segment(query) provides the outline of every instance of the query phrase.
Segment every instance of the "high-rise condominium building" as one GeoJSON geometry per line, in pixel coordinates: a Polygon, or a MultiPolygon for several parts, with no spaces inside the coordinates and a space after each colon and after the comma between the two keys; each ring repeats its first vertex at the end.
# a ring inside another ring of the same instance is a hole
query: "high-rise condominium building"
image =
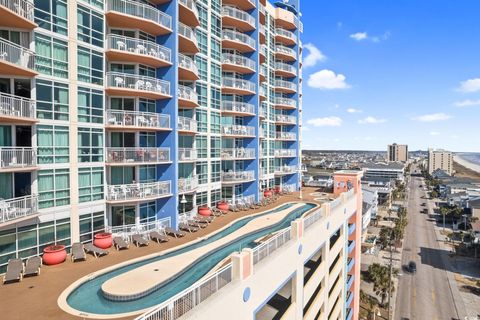
{"type": "Polygon", "coordinates": [[[387,146],[387,161],[390,162],[402,162],[406,163],[408,160],[408,145],[400,145],[395,143],[387,146]]]}
{"type": "Polygon", "coordinates": [[[440,169],[446,172],[447,174],[452,175],[453,171],[453,156],[452,152],[441,149],[433,150],[435,149],[429,149],[428,158],[428,171],[431,175],[435,170],[440,169]]]}

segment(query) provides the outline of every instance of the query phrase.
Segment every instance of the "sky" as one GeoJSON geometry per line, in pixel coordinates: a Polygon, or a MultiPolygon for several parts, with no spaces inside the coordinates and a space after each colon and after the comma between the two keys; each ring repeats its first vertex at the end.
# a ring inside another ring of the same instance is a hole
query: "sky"
{"type": "Polygon", "coordinates": [[[389,143],[409,144],[409,150],[425,150],[430,147],[460,152],[480,152],[480,0],[303,0],[300,5],[304,30],[302,37],[303,48],[303,121],[302,136],[304,149],[339,150],[385,150],[389,143]]]}

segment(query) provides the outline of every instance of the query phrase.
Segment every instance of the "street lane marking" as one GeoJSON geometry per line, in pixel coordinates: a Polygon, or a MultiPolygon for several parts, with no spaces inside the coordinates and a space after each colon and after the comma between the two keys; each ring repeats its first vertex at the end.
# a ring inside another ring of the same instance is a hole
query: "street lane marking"
{"type": "Polygon", "coordinates": [[[432,290],[431,292],[432,300],[435,304],[436,297],[435,292],[432,290]]]}

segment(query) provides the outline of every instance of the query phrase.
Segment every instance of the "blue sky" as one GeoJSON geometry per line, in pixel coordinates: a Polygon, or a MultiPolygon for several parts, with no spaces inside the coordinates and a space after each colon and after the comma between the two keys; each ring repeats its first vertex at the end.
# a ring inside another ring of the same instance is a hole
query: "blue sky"
{"type": "Polygon", "coordinates": [[[386,144],[395,142],[408,144],[410,150],[425,149],[429,147],[443,148],[455,151],[480,151],[480,0],[401,0],[392,1],[369,0],[303,0],[300,5],[304,27],[302,41],[304,45],[303,96],[303,149],[386,150],[386,144]]]}

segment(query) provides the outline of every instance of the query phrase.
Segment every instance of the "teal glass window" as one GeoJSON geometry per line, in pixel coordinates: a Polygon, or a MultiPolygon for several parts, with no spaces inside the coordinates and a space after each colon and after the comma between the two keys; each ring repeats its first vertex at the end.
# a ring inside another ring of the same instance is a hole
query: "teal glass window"
{"type": "Polygon", "coordinates": [[[197,175],[199,184],[204,184],[208,183],[208,166],[207,162],[199,162],[201,163],[197,163],[196,168],[197,175]]]}
{"type": "Polygon", "coordinates": [[[212,161],[211,164],[211,182],[220,182],[221,180],[221,161],[212,161]]]}
{"type": "Polygon", "coordinates": [[[84,82],[100,85],[103,85],[103,53],[99,51],[93,50],[83,47],[79,46],[77,51],[78,69],[78,80],[84,82]]]}
{"type": "Polygon", "coordinates": [[[196,110],[197,130],[199,132],[207,132],[208,130],[208,122],[207,111],[205,110],[198,109],[196,110]]]}
{"type": "Polygon", "coordinates": [[[103,91],[89,88],[85,87],[78,87],[78,121],[81,122],[103,124],[103,112],[104,108],[103,103],[104,99],[103,95],[103,91]]]}
{"type": "Polygon", "coordinates": [[[88,202],[98,200],[102,200],[104,196],[103,193],[104,188],[103,177],[104,173],[102,167],[88,167],[86,168],[79,168],[78,178],[79,198],[80,203],[84,202],[88,202]]]}
{"type": "Polygon", "coordinates": [[[69,173],[69,169],[53,169],[49,170],[40,170],[38,173],[39,208],[46,208],[67,205],[70,203],[70,192],[69,173]]]}
{"type": "Polygon", "coordinates": [[[67,36],[67,0],[35,0],[34,3],[35,8],[34,12],[35,20],[39,27],[62,35],[67,36]]]}
{"type": "Polygon", "coordinates": [[[83,6],[79,5],[77,7],[77,39],[79,40],[96,46],[103,47],[104,30],[103,15],[83,6]]]}
{"type": "Polygon", "coordinates": [[[220,158],[221,154],[221,138],[219,137],[211,137],[211,147],[210,145],[211,157],[214,158],[220,158]]]}
{"type": "Polygon", "coordinates": [[[103,162],[103,133],[102,129],[86,128],[78,128],[78,162],[103,162]]]}
{"type": "Polygon", "coordinates": [[[198,158],[203,159],[201,158],[206,158],[208,157],[207,138],[206,136],[196,136],[196,144],[197,154],[198,158]]]}
{"type": "Polygon", "coordinates": [[[36,54],[35,65],[35,69],[40,73],[61,78],[68,78],[68,42],[37,33],[35,33],[35,50],[36,54]]]}
{"type": "Polygon", "coordinates": [[[69,127],[65,126],[39,125],[37,127],[37,135],[38,163],[42,164],[65,163],[69,163],[69,127]]]}

